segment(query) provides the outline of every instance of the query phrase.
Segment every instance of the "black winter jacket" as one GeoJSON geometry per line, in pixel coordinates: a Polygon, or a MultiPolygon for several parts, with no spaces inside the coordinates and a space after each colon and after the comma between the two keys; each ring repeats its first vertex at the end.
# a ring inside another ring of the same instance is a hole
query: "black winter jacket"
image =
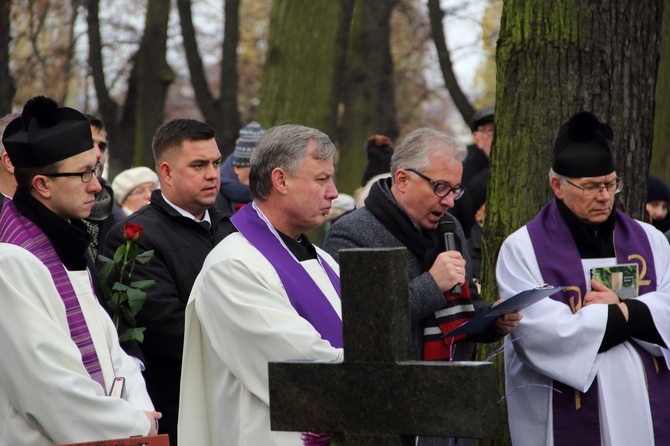
{"type": "Polygon", "coordinates": [[[150,203],[114,226],[107,235],[102,251],[103,255],[112,258],[115,251],[123,242],[122,229],[125,222],[134,222],[144,227],[143,232],[138,244],[140,252],[154,249],[154,256],[149,265],[138,265],[132,275],[132,280],[154,279],[157,283],[147,290],[147,298],[143,308],[137,315],[137,326],[146,328],[144,341],[141,345],[146,367],[144,375],[149,393],[157,410],[164,414],[160,421],[161,431],[170,434],[171,444],[176,445],[176,431],[185,319],[185,308],[194,282],[209,251],[229,233],[220,223],[226,215],[213,208],[209,209],[212,226],[209,232],[193,220],[181,215],[165,201],[159,189],[152,194],[150,203]]]}

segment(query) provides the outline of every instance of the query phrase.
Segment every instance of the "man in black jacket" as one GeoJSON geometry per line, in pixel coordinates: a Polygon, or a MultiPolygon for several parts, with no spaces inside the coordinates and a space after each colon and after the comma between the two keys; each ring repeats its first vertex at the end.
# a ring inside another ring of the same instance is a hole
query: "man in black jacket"
{"type": "Polygon", "coordinates": [[[123,223],[132,222],[143,226],[144,230],[138,243],[140,252],[154,249],[154,256],[149,265],[138,265],[132,275],[132,280],[154,279],[157,283],[147,290],[147,298],[143,308],[136,317],[138,326],[146,328],[142,349],[146,363],[145,378],[149,392],[156,406],[163,414],[159,432],[169,434],[172,446],[177,444],[177,422],[184,329],[185,308],[194,282],[208,253],[226,234],[220,223],[224,216],[212,207],[219,191],[221,155],[214,138],[215,130],[204,123],[188,119],[175,119],[157,130],[152,143],[161,188],[153,192],[150,203],[112,228],[105,241],[102,254],[110,257],[123,242],[122,231],[123,223]]]}

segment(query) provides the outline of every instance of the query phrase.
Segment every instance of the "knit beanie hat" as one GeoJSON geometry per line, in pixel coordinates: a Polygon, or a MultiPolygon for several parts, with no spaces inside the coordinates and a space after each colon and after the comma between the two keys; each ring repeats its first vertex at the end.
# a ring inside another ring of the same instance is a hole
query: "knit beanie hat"
{"type": "Polygon", "coordinates": [[[251,122],[242,128],[236,142],[233,154],[233,165],[239,167],[246,167],[250,166],[250,161],[252,153],[256,146],[258,141],[265,132],[261,125],[256,122],[251,122]]]}
{"type": "Polygon", "coordinates": [[[589,112],[577,112],[561,128],[554,146],[554,156],[552,168],[557,174],[572,178],[595,177],[607,175],[615,171],[613,136],[613,130],[608,124],[600,122],[596,116],[589,112]]]}
{"type": "Polygon", "coordinates": [[[368,162],[362,177],[361,186],[365,186],[369,180],[377,175],[390,172],[390,168],[391,158],[393,154],[393,150],[392,142],[387,136],[374,134],[370,137],[365,144],[364,148],[368,162]]]}
{"type": "Polygon", "coordinates": [[[2,141],[14,167],[18,168],[39,167],[69,158],[83,152],[94,148],[89,122],[85,115],[76,110],[66,107],[60,107],[53,99],[42,96],[36,96],[26,102],[21,115],[9,123],[2,136],[2,141]]]}
{"type": "Polygon", "coordinates": [[[144,183],[153,183],[158,189],[159,185],[158,176],[154,171],[147,167],[142,166],[129,169],[123,171],[116,176],[112,182],[111,186],[114,194],[114,198],[117,203],[121,205],[130,192],[138,186],[144,183]]]}
{"type": "Polygon", "coordinates": [[[662,179],[657,176],[649,174],[648,178],[647,189],[647,195],[646,202],[657,201],[664,201],[670,204],[670,188],[662,179]]]}

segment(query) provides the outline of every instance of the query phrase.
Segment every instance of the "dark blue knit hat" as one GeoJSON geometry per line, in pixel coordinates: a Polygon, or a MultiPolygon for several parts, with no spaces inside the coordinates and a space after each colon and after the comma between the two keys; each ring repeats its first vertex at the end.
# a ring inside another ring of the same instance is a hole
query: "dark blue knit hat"
{"type": "Polygon", "coordinates": [[[262,126],[256,122],[251,122],[242,128],[236,142],[233,154],[233,166],[246,167],[250,166],[250,161],[252,153],[261,137],[265,132],[262,126]]]}

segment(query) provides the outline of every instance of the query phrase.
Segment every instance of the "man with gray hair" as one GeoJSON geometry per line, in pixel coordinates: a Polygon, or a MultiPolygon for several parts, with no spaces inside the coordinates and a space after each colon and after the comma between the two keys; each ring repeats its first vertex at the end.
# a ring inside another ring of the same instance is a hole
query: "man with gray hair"
{"type": "Polygon", "coordinates": [[[427,128],[420,128],[409,134],[395,150],[391,160],[391,177],[375,182],[363,207],[341,218],[329,229],[324,242],[324,249],[337,259],[339,250],[358,247],[406,247],[409,251],[409,293],[412,329],[412,352],[415,359],[434,360],[473,360],[474,345],[466,341],[476,340],[495,341],[516,326],[517,313],[498,319],[495,331],[476,338],[444,338],[443,335],[473,317],[475,313],[489,307],[476,292],[476,286],[468,287],[472,274],[472,267],[460,223],[447,212],[464,193],[464,188],[460,185],[465,149],[450,136],[443,132],[427,128]],[[453,222],[457,249],[445,249],[442,233],[437,230],[439,224],[446,221],[453,222]],[[459,293],[453,288],[462,285],[459,293]]]}
{"type": "Polygon", "coordinates": [[[333,182],[335,147],[326,135],[317,130],[297,125],[285,125],[269,129],[259,141],[250,161],[250,185],[253,201],[239,210],[228,222],[230,234],[210,252],[193,287],[186,310],[186,323],[178,431],[180,444],[217,445],[257,445],[302,444],[299,433],[272,432],[270,428],[268,375],[268,362],[291,360],[341,361],[343,357],[339,287],[339,267],[329,255],[310,243],[304,233],[323,224],[338,193],[333,182]]]}
{"type": "MultiPolygon", "coordinates": [[[[408,251],[409,296],[412,339],[412,356],[418,360],[474,360],[474,346],[471,341],[496,341],[517,326],[521,313],[513,313],[498,318],[492,329],[485,333],[475,336],[443,337],[449,332],[490,306],[482,300],[472,282],[472,268],[463,231],[456,218],[446,213],[464,192],[461,182],[465,149],[448,134],[428,128],[420,128],[409,134],[394,151],[391,161],[391,177],[380,180],[373,185],[363,207],[339,219],[328,231],[324,243],[324,249],[336,259],[340,249],[359,248],[407,247],[408,251]],[[456,246],[445,249],[444,236],[437,226],[452,223],[456,246]]],[[[453,439],[421,439],[419,444],[454,444],[453,439]]]]}

